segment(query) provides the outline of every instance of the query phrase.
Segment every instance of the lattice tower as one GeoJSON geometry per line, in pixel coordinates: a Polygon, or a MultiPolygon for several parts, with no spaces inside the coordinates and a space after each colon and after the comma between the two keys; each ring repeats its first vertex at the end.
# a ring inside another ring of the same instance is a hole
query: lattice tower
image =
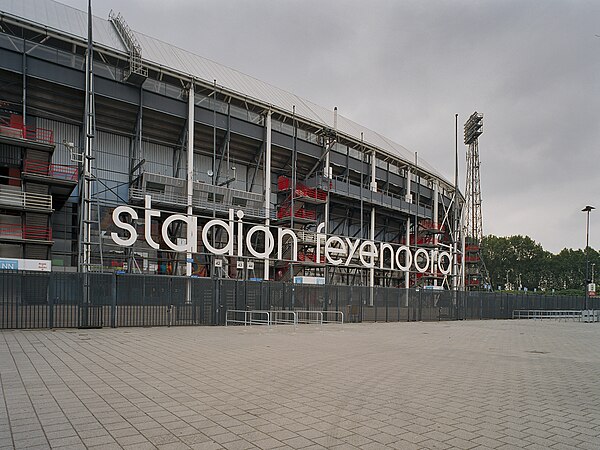
{"type": "Polygon", "coordinates": [[[466,215],[465,219],[466,235],[470,241],[480,244],[483,237],[482,220],[480,174],[480,164],[478,144],[477,138],[469,144],[467,155],[466,182],[466,215]]]}
{"type": "Polygon", "coordinates": [[[489,283],[489,276],[482,257],[481,246],[483,236],[481,186],[480,181],[480,162],[478,144],[478,138],[483,132],[483,114],[475,112],[468,119],[464,127],[464,143],[468,146],[467,157],[465,200],[465,220],[464,231],[466,238],[464,259],[465,257],[465,284],[468,289],[478,289],[483,287],[484,283],[489,283]]]}

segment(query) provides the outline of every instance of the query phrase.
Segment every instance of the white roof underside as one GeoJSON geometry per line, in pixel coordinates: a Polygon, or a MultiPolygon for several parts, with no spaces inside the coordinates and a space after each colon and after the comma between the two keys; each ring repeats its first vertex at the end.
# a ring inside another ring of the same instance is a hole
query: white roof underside
{"type": "MultiPolygon", "coordinates": [[[[235,70],[149,36],[134,31],[142,49],[143,60],[198,79],[211,83],[216,79],[219,86],[231,91],[289,113],[296,107],[296,115],[321,126],[333,129],[333,111],[301,98],[293,94],[235,70]]],[[[52,0],[0,0],[0,12],[42,26],[59,33],[69,35],[83,40],[87,40],[87,13],[52,0]]],[[[392,156],[410,163],[414,163],[414,154],[402,146],[369,129],[338,114],[337,128],[339,132],[360,141],[362,131],[364,142],[392,156]]],[[[120,52],[128,53],[111,22],[106,19],[93,17],[93,35],[94,43],[120,52]]],[[[418,165],[438,178],[445,179],[430,164],[419,158],[418,165]]]]}

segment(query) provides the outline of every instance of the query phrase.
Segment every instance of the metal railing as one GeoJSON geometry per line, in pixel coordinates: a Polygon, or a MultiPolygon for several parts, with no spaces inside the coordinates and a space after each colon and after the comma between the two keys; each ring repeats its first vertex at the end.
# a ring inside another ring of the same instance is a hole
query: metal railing
{"type": "Polygon", "coordinates": [[[13,138],[30,140],[45,144],[54,145],[54,140],[53,131],[48,129],[32,127],[27,126],[10,119],[4,118],[0,118],[0,135],[4,135],[13,138]]]}
{"type": "Polygon", "coordinates": [[[323,311],[309,310],[297,310],[295,311],[298,315],[298,323],[315,324],[323,325],[323,311]]]}
{"type": "Polygon", "coordinates": [[[27,159],[24,163],[24,173],[29,174],[45,176],[53,178],[57,178],[69,181],[78,181],[78,169],[76,166],[56,164],[35,160],[27,159]]]}
{"type": "Polygon", "coordinates": [[[112,9],[109,13],[109,20],[113,23],[129,52],[130,64],[128,71],[130,73],[135,73],[147,77],[147,68],[143,67],[142,62],[142,49],[135,35],[120,13],[115,14],[112,9]]]}
{"type": "Polygon", "coordinates": [[[583,313],[583,311],[571,310],[515,310],[512,315],[513,319],[552,319],[557,320],[568,319],[581,321],[583,313]]]}
{"type": "Polygon", "coordinates": [[[52,241],[52,229],[47,227],[30,225],[22,226],[18,224],[0,224],[0,238],[9,239],[37,240],[44,241],[52,241]]]}
{"type": "MultiPolygon", "coordinates": [[[[265,218],[267,211],[263,208],[253,208],[235,205],[232,203],[214,202],[207,200],[202,200],[195,195],[192,199],[192,207],[206,210],[213,210],[220,212],[227,213],[229,209],[242,210],[246,216],[265,218]]],[[[187,206],[187,197],[185,196],[169,193],[163,193],[132,187],[129,191],[131,199],[143,200],[146,195],[150,195],[153,202],[162,203],[167,203],[172,205],[187,206]]],[[[276,219],[275,210],[270,210],[270,219],[276,219]]]]}
{"type": "Polygon", "coordinates": [[[50,195],[19,191],[10,189],[0,189],[0,205],[7,206],[15,206],[27,209],[36,209],[48,211],[52,211],[52,196],[50,195]]]}
{"type": "Polygon", "coordinates": [[[253,325],[264,325],[271,326],[271,315],[269,311],[247,310],[226,310],[225,326],[236,323],[239,324],[244,324],[244,326],[253,325]],[[243,320],[239,319],[239,315],[243,315],[243,320]],[[235,318],[229,318],[231,313],[235,318]],[[266,321],[260,317],[266,316],[266,321]]]}
{"type": "Polygon", "coordinates": [[[270,310],[271,320],[273,324],[293,324],[295,327],[298,323],[297,314],[295,311],[281,310],[270,310]]]}

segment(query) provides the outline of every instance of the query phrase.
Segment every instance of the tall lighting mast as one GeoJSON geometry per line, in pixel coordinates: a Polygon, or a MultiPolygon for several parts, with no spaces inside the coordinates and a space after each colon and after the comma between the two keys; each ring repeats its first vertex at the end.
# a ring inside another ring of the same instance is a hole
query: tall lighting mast
{"type": "Polygon", "coordinates": [[[474,112],[464,124],[464,143],[468,146],[467,157],[465,200],[465,231],[466,241],[464,259],[465,257],[465,284],[467,289],[481,289],[488,280],[487,272],[481,255],[481,245],[483,237],[480,176],[480,164],[478,144],[478,138],[483,132],[483,114],[474,112]]]}

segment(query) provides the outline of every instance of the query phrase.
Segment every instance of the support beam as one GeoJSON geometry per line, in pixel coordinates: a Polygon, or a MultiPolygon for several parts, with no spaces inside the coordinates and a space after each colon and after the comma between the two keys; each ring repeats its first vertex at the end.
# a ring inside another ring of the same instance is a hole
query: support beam
{"type": "Polygon", "coordinates": [[[22,66],[22,108],[23,124],[26,125],[27,113],[27,62],[26,41],[23,37],[23,43],[22,66]]]}
{"type": "MultiPolygon", "coordinates": [[[[372,192],[377,192],[376,173],[376,154],[374,150],[371,155],[371,176],[370,187],[372,192]]],[[[374,290],[373,290],[375,279],[375,269],[370,267],[369,282],[369,286],[371,287],[370,296],[370,305],[373,306],[374,302],[374,290]]],[[[370,238],[373,242],[375,239],[375,220],[376,210],[373,205],[371,212],[371,217],[370,238]]]]}
{"type": "MultiPolygon", "coordinates": [[[[268,111],[266,118],[266,132],[264,150],[265,148],[264,173],[263,177],[264,179],[264,190],[265,226],[268,230],[270,226],[270,217],[271,183],[271,130],[272,124],[271,119],[272,111],[268,111]]],[[[266,259],[264,265],[264,273],[263,280],[269,280],[269,267],[270,263],[268,259],[266,259]]]]}
{"type": "Polygon", "coordinates": [[[460,213],[461,221],[460,225],[461,235],[461,276],[459,279],[459,286],[458,286],[460,290],[465,290],[466,286],[465,285],[466,272],[465,261],[466,234],[464,231],[465,223],[465,213],[466,207],[465,209],[464,205],[460,213]]]}
{"type": "MultiPolygon", "coordinates": [[[[371,266],[369,276],[370,296],[370,306],[373,306],[374,302],[374,293],[375,273],[375,269],[371,266]]],[[[372,207],[371,214],[370,238],[371,241],[375,241],[375,222],[376,216],[375,218],[376,212],[375,207],[372,207]]]]}
{"type": "MultiPolygon", "coordinates": [[[[324,217],[325,228],[324,229],[325,234],[328,235],[329,231],[330,202],[330,193],[328,193],[326,202],[325,206],[324,217]]],[[[330,154],[329,149],[325,155],[325,160],[324,175],[328,180],[331,176],[330,158],[330,154]]],[[[331,142],[330,149],[334,146],[337,139],[337,106],[334,109],[334,132],[335,134],[333,142],[331,142]]],[[[327,278],[325,281],[326,283],[331,282],[327,278]]]]}
{"type": "MultiPolygon", "coordinates": [[[[405,290],[406,288],[405,295],[406,293],[405,300],[405,306],[408,307],[409,305],[409,291],[408,291],[410,283],[410,271],[406,271],[404,274],[405,278],[405,290]]],[[[410,247],[410,235],[411,221],[410,217],[407,217],[406,222],[406,228],[405,233],[406,245],[410,247]]]]}
{"type": "Polygon", "coordinates": [[[374,150],[371,155],[371,171],[370,188],[372,192],[377,192],[376,171],[376,153],[374,150]]]}
{"type": "MultiPolygon", "coordinates": [[[[193,181],[194,159],[194,86],[194,81],[192,78],[190,85],[188,100],[188,106],[187,159],[187,214],[189,218],[193,215],[193,209],[192,205],[193,197],[193,181]]],[[[186,276],[189,278],[192,274],[192,267],[191,258],[193,256],[188,247],[186,254],[186,276]]],[[[197,231],[190,226],[191,221],[188,221],[186,241],[189,245],[197,231]]],[[[188,278],[188,286],[186,298],[186,303],[191,303],[191,290],[190,281],[188,278]]]]}
{"type": "MultiPolygon", "coordinates": [[[[231,106],[232,105],[228,104],[227,125],[227,128],[225,137],[219,149],[220,156],[216,173],[215,178],[217,185],[220,176],[223,160],[227,152],[228,157],[229,155],[230,131],[231,119],[230,112],[231,106]]],[[[228,165],[227,170],[227,176],[229,176],[230,167],[228,165]]]]}
{"type": "MultiPolygon", "coordinates": [[[[325,157],[325,174],[327,178],[331,178],[330,156],[330,152],[328,151],[327,150],[325,157]]],[[[334,107],[334,140],[335,141],[331,142],[330,149],[334,146],[336,141],[337,141],[337,118],[338,108],[334,107]]]]}
{"type": "MultiPolygon", "coordinates": [[[[91,167],[95,122],[93,76],[92,13],[90,0],[88,3],[88,37],[86,57],[86,69],[85,88],[86,86],[84,113],[85,129],[84,156],[82,164],[80,198],[80,238],[81,246],[79,258],[79,270],[85,273],[89,272],[91,259],[91,224],[92,220],[91,187],[92,178],[91,167]]],[[[85,280],[84,302],[88,301],[87,283],[85,280]]]]}
{"type": "Polygon", "coordinates": [[[142,159],[141,151],[142,141],[143,101],[143,90],[140,85],[139,92],[139,105],[134,128],[134,134],[130,141],[130,147],[129,151],[130,155],[129,168],[129,182],[130,186],[137,177],[134,176],[136,170],[142,167],[141,163],[142,159]]]}
{"type": "MultiPolygon", "coordinates": [[[[439,194],[438,196],[439,188],[439,184],[436,179],[433,183],[434,192],[433,197],[434,195],[433,204],[433,229],[434,227],[433,242],[434,246],[437,250],[438,241],[439,237],[438,230],[438,224],[439,218],[438,220],[439,210],[439,194]]],[[[437,278],[434,278],[434,286],[437,286],[438,284],[437,278]]]]}
{"type": "Polygon", "coordinates": [[[308,180],[322,162],[324,158],[326,160],[325,165],[324,173],[324,177],[329,178],[329,169],[330,165],[329,160],[329,155],[330,151],[336,143],[336,138],[327,142],[324,148],[323,153],[304,178],[305,181],[308,180]]]}
{"type": "Polygon", "coordinates": [[[181,164],[182,156],[184,150],[187,146],[188,138],[188,125],[186,121],[178,139],[178,144],[175,146],[173,156],[173,177],[179,178],[179,173],[181,164]]]}

